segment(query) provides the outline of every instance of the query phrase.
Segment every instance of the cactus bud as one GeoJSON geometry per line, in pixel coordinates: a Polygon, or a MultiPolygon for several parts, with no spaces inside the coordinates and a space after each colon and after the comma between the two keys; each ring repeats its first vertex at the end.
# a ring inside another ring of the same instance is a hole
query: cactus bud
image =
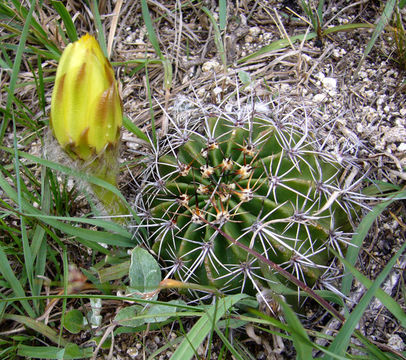
{"type": "Polygon", "coordinates": [[[103,54],[99,44],[93,36],[86,34],[77,41],[68,45],[62,54],[57,71],[51,106],[51,126],[59,143],[71,156],[86,160],[102,152],[109,146],[116,146],[119,140],[122,121],[122,107],[113,70],[108,60],[103,54]]]}
{"type": "MultiPolygon", "coordinates": [[[[92,35],[86,34],[77,41],[68,45],[61,56],[57,71],[52,97],[50,125],[57,140],[63,149],[73,158],[79,161],[85,171],[117,187],[118,159],[118,151],[122,121],[122,105],[112,67],[108,60],[104,55],[97,40],[92,35]]],[[[126,210],[124,204],[115,194],[104,188],[96,185],[91,185],[92,189],[109,213],[113,215],[123,214],[126,210]]]]}

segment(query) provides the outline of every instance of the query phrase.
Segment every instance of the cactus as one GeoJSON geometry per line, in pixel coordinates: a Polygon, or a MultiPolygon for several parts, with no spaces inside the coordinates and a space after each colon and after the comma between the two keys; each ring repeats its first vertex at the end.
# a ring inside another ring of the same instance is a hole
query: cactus
{"type": "Polygon", "coordinates": [[[306,122],[300,126],[288,121],[276,121],[263,114],[255,114],[253,110],[239,116],[232,112],[205,116],[200,129],[182,131],[174,142],[174,137],[167,142],[181,144],[177,149],[173,148],[151,167],[157,169],[153,176],[154,180],[146,181],[142,192],[143,218],[150,230],[149,234],[153,249],[164,263],[169,275],[184,281],[197,282],[202,285],[212,285],[225,291],[253,293],[271,279],[278,279],[278,274],[270,276],[257,259],[239,247],[232,244],[209,224],[214,225],[233,238],[253,249],[284,268],[309,285],[313,285],[323,272],[332,256],[329,250],[332,246],[341,251],[340,235],[349,229],[354,208],[351,202],[345,198],[347,191],[340,188],[340,177],[343,167],[329,154],[317,149],[317,142],[307,129],[306,122]]]}

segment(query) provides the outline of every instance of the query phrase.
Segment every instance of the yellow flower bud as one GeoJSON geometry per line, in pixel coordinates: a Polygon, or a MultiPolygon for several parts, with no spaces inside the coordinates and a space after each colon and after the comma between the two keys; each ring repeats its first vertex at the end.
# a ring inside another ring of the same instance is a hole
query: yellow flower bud
{"type": "MultiPolygon", "coordinates": [[[[120,128],[122,124],[122,105],[112,67],[108,60],[104,55],[97,41],[93,36],[86,34],[77,41],[68,45],[62,55],[57,70],[54,88],[52,96],[50,125],[56,138],[61,146],[71,157],[80,160],[80,165],[82,170],[117,187],[117,176],[119,168],[118,155],[118,148],[120,136],[120,128]]],[[[94,193],[110,214],[116,216],[128,213],[126,206],[117,195],[104,187],[94,184],[89,184],[94,193]]],[[[115,217],[116,221],[123,222],[123,218],[115,217]]]]}
{"type": "Polygon", "coordinates": [[[92,156],[101,154],[108,147],[115,147],[118,143],[120,135],[120,129],[122,122],[122,105],[112,67],[108,60],[104,55],[97,41],[93,36],[86,34],[77,41],[68,45],[62,55],[57,70],[55,84],[52,96],[50,124],[56,138],[62,147],[73,157],[77,157],[83,160],[89,160],[92,156]]]}

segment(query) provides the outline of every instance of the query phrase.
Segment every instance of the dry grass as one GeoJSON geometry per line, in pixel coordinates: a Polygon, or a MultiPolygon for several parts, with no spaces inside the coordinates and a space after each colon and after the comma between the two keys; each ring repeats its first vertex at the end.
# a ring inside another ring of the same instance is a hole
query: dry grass
{"type": "MultiPolygon", "coordinates": [[[[393,53],[389,43],[383,41],[378,43],[364,63],[356,80],[353,75],[371,32],[364,29],[336,33],[323,37],[321,47],[313,40],[288,41],[287,45],[257,53],[254,57],[247,57],[277,40],[312,32],[304,18],[295,18],[277,1],[228,2],[226,28],[222,36],[227,62],[227,69],[222,64],[213,26],[201,8],[202,3],[187,1],[160,2],[149,0],[148,5],[162,55],[172,66],[171,87],[165,86],[165,72],[161,60],[153,46],[142,15],[141,2],[118,0],[114,2],[100,1],[99,8],[109,54],[120,82],[125,116],[147,133],[151,128],[151,110],[154,114],[158,130],[166,124],[181,96],[196,99],[202,104],[222,104],[239,88],[242,102],[252,95],[278,109],[278,113],[287,114],[295,109],[305,109],[301,116],[309,116],[320,137],[330,138],[325,149],[343,157],[357,156],[360,172],[369,173],[374,180],[384,181],[400,189],[405,184],[406,152],[406,112],[404,106],[404,73],[400,72],[387,55],[393,53]],[[249,88],[242,89],[241,72],[249,73],[251,80],[249,88]]],[[[17,116],[16,129],[19,149],[40,157],[46,135],[52,88],[57,62],[54,58],[45,56],[41,62],[44,83],[42,95],[37,89],[38,55],[25,52],[20,68],[14,104],[17,116]]],[[[361,253],[358,265],[362,272],[373,279],[405,240],[405,204],[398,201],[373,228],[361,253]]],[[[146,144],[124,129],[121,158],[125,161],[121,177],[121,189],[130,201],[134,196],[134,181],[143,169],[137,165],[147,151],[146,144]]],[[[373,23],[380,9],[370,2],[362,1],[346,6],[346,1],[337,1],[327,5],[323,18],[331,20],[330,26],[359,22],[373,23]]],[[[386,343],[391,336],[401,331],[382,307],[371,308],[362,321],[365,334],[376,337],[377,343],[386,343]]],[[[33,16],[46,32],[50,43],[62,51],[65,43],[58,26],[61,18],[46,0],[33,16]]],[[[80,1],[69,0],[66,5],[79,35],[97,32],[93,12],[80,1]]],[[[0,20],[0,35],[6,47],[1,47],[3,56],[13,59],[20,39],[13,36],[5,21],[0,20]]],[[[0,113],[6,113],[11,71],[0,67],[0,113]]],[[[68,242],[68,258],[84,268],[90,260],[85,246],[68,242]]],[[[21,175],[33,192],[39,190],[39,185],[28,179],[40,176],[40,166],[35,166],[21,175]]],[[[70,215],[75,216],[89,211],[84,197],[78,196],[70,215]]],[[[396,285],[389,289],[404,309],[404,301],[400,292],[404,287],[404,279],[398,278],[396,285]]],[[[56,260],[51,260],[46,275],[60,280],[61,271],[56,260]]],[[[13,148],[13,129],[10,121],[2,146],[13,148]]],[[[26,44],[37,49],[44,49],[35,34],[30,33],[26,44]]],[[[3,218],[17,231],[21,222],[17,216],[9,214],[3,218]]],[[[146,331],[139,342],[144,344],[146,353],[155,333],[146,331]]],[[[261,345],[251,346],[258,354],[267,352],[265,339],[261,345]]],[[[13,172],[12,158],[6,156],[2,167],[13,172]]],[[[125,349],[130,341],[125,335],[117,342],[125,349]]],[[[157,332],[161,338],[170,334],[172,329],[164,328],[157,332]]],[[[2,241],[9,244],[9,235],[3,228],[2,241]]],[[[218,9],[209,1],[211,11],[218,17],[218,9]]],[[[221,352],[221,345],[215,343],[216,353],[221,352]]],[[[293,356],[287,348],[285,357],[293,356]]],[[[52,256],[61,250],[56,246],[52,256]]],[[[324,325],[323,313],[319,324],[324,325]]]]}

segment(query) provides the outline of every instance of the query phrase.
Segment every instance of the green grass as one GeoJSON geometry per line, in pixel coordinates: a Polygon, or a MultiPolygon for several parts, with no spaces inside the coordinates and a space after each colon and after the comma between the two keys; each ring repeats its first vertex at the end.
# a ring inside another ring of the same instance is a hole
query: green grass
{"type": "MultiPolygon", "coordinates": [[[[298,359],[311,359],[316,350],[326,359],[403,359],[406,355],[392,353],[361,334],[356,328],[362,315],[374,297],[380,300],[404,332],[406,325],[405,312],[395,299],[379,288],[404,250],[405,245],[394,255],[374,280],[356,268],[356,260],[374,222],[391,204],[406,199],[406,190],[394,184],[395,191],[385,196],[360,223],[352,241],[358,247],[349,247],[345,258],[339,261],[346,270],[341,290],[344,295],[349,295],[354,278],[368,289],[356,306],[340,318],[342,325],[333,338],[318,330],[307,328],[293,309],[284,302],[281,294],[275,293],[271,297],[281,310],[276,318],[261,310],[257,299],[243,295],[216,296],[214,303],[186,305],[179,294],[188,289],[201,289],[191,284],[172,283],[169,287],[144,269],[159,272],[158,264],[144,253],[137,264],[131,263],[127,251],[135,249],[139,241],[127,227],[96,216],[97,206],[85,187],[71,187],[68,180],[73,178],[103,187],[113,192],[132,209],[132,219],[137,222],[137,215],[121,192],[111,185],[78,169],[45,158],[42,152],[48,144],[48,96],[63,45],[75,40],[84,32],[61,1],[50,1],[47,10],[53,14],[54,34],[40,21],[43,2],[7,0],[0,3],[0,66],[7,77],[1,88],[0,121],[0,192],[0,359],[35,358],[62,359],[83,359],[95,356],[95,347],[86,347],[78,337],[71,337],[74,331],[87,332],[98,343],[106,330],[96,331],[80,320],[94,313],[83,305],[97,299],[102,299],[102,326],[109,325],[110,333],[118,341],[122,333],[129,333],[140,337],[148,330],[155,330],[164,337],[168,335],[167,327],[172,327],[177,334],[148,357],[153,359],[169,349],[173,352],[172,359],[192,359],[201,345],[207,349],[207,359],[213,349],[212,344],[220,342],[220,358],[255,359],[257,354],[253,353],[245,343],[247,323],[257,331],[281,338],[294,345],[298,359]],[[69,264],[79,263],[88,280],[86,284],[79,281],[75,289],[68,277],[74,273],[69,264]],[[140,289],[140,281],[153,288],[147,299],[130,292],[140,289]],[[126,310],[117,318],[107,317],[112,304],[126,310]],[[57,301],[47,323],[44,317],[49,301],[57,301]],[[30,97],[19,95],[27,86],[31,88],[30,97]],[[170,302],[167,287],[177,291],[170,302]],[[31,152],[34,143],[40,149],[34,156],[31,152]],[[317,344],[316,339],[326,339],[326,346],[317,344]],[[354,355],[351,351],[362,349],[363,355],[354,355]],[[362,345],[355,345],[352,339],[358,339],[362,345]],[[30,81],[23,75],[31,71],[30,81]],[[131,294],[117,295],[117,290],[131,294]],[[53,294],[45,293],[49,286],[53,294]],[[6,332],[14,328],[19,331],[6,332]]],[[[151,133],[146,134],[128,118],[123,119],[125,128],[155,149],[160,137],[153,107],[156,92],[151,79],[153,71],[159,65],[164,79],[159,90],[168,97],[177,84],[172,73],[174,49],[165,49],[160,42],[162,36],[149,2],[141,0],[141,18],[156,57],[113,62],[113,66],[125,67],[125,74],[143,74],[147,88],[145,92],[149,104],[151,133]]],[[[238,65],[248,65],[275,50],[282,50],[296,41],[305,41],[343,31],[375,29],[363,55],[365,59],[390,19],[395,22],[400,61],[404,61],[404,29],[396,7],[406,5],[392,0],[387,2],[377,25],[356,23],[324,29],[323,1],[315,11],[311,9],[308,2],[302,2],[314,31],[278,40],[236,61],[238,65]]],[[[230,16],[226,1],[220,1],[218,22],[213,15],[214,9],[205,9],[200,2],[192,2],[191,9],[204,18],[214,31],[214,42],[225,71],[229,65],[223,40],[230,16]]],[[[97,0],[86,2],[95,19],[90,28],[96,29],[100,43],[107,54],[105,41],[108,18],[99,13],[97,0]]],[[[346,310],[343,299],[334,293],[315,291],[316,295],[329,304],[324,309],[346,310]]]]}

